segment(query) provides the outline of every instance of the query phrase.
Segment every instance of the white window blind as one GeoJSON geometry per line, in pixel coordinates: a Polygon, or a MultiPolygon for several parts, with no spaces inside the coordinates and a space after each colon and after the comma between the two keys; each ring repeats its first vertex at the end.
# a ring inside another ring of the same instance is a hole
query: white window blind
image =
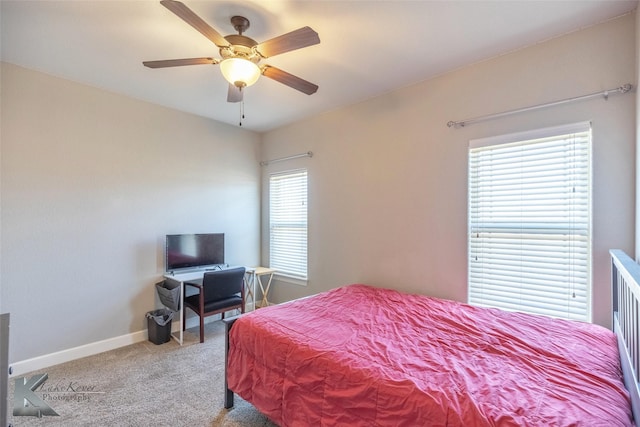
{"type": "Polygon", "coordinates": [[[284,173],[270,175],[270,267],[275,269],[280,273],[294,277],[306,279],[307,275],[307,170],[297,170],[284,173]]]}
{"type": "Polygon", "coordinates": [[[532,133],[508,135],[500,137],[471,141],[469,157],[469,303],[576,320],[590,321],[591,265],[591,131],[589,122],[562,127],[543,129],[532,133]]]}

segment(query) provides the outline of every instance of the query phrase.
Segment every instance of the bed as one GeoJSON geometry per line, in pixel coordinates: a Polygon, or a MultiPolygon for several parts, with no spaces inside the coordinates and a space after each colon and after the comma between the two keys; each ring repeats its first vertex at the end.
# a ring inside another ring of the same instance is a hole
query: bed
{"type": "Polygon", "coordinates": [[[612,251],[612,290],[615,333],[596,325],[477,307],[456,302],[357,284],[345,286],[312,296],[248,313],[227,323],[227,361],[225,407],[231,408],[235,392],[280,426],[405,426],[425,425],[436,426],[631,426],[638,407],[638,282],[640,267],[621,251],[612,251]]]}

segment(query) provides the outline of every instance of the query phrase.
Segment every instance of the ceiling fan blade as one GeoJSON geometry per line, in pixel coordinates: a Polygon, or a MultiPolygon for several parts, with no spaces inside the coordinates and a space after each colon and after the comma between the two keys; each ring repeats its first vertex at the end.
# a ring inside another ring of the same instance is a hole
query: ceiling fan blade
{"type": "Polygon", "coordinates": [[[230,45],[228,41],[219,33],[181,2],[172,0],[163,0],[159,2],[176,15],[196,29],[216,45],[219,47],[225,47],[230,45]]]}
{"type": "Polygon", "coordinates": [[[200,58],[195,58],[177,59],[167,60],[145,61],[143,63],[144,66],[151,68],[159,68],[179,66],[193,65],[208,64],[215,64],[219,63],[219,60],[213,58],[204,57],[200,58]]]}
{"type": "Polygon", "coordinates": [[[290,51],[313,45],[320,43],[319,35],[314,30],[309,27],[303,27],[293,31],[274,38],[261,43],[256,46],[256,50],[264,57],[270,57],[290,51]]]}
{"type": "Polygon", "coordinates": [[[239,88],[233,84],[229,84],[228,92],[227,101],[232,103],[241,102],[243,99],[243,91],[239,88]]]}
{"type": "Polygon", "coordinates": [[[263,66],[263,75],[297,90],[309,95],[313,94],[318,90],[318,86],[296,76],[275,67],[267,65],[263,66]]]}

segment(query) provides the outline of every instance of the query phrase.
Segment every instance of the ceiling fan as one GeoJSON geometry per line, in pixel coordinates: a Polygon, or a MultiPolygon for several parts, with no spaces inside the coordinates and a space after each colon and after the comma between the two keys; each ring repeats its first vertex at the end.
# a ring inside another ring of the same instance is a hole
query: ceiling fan
{"type": "Polygon", "coordinates": [[[238,33],[230,35],[224,37],[181,2],[173,0],[163,0],[159,2],[180,18],[200,32],[218,47],[221,59],[209,57],[149,61],[144,61],[143,65],[150,68],[159,68],[179,66],[207,64],[220,64],[222,74],[229,83],[227,102],[240,102],[243,98],[243,89],[255,83],[261,75],[265,76],[306,94],[311,95],[317,91],[318,86],[278,68],[265,64],[259,65],[261,60],[280,54],[320,43],[319,35],[309,27],[304,27],[260,43],[242,34],[251,26],[249,20],[241,16],[232,16],[231,23],[238,33]]]}

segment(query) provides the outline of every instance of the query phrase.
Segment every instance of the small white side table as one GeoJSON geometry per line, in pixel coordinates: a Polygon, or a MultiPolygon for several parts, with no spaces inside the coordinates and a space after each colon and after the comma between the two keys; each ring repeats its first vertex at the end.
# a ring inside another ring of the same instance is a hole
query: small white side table
{"type": "Polygon", "coordinates": [[[268,300],[268,295],[273,277],[273,274],[277,271],[274,269],[263,267],[247,267],[246,270],[245,282],[247,289],[246,295],[252,297],[254,304],[254,309],[267,306],[271,304],[268,300]],[[257,282],[262,293],[262,298],[259,305],[256,304],[256,282],[257,282]],[[268,276],[268,280],[265,287],[262,281],[262,276],[268,276]]]}

